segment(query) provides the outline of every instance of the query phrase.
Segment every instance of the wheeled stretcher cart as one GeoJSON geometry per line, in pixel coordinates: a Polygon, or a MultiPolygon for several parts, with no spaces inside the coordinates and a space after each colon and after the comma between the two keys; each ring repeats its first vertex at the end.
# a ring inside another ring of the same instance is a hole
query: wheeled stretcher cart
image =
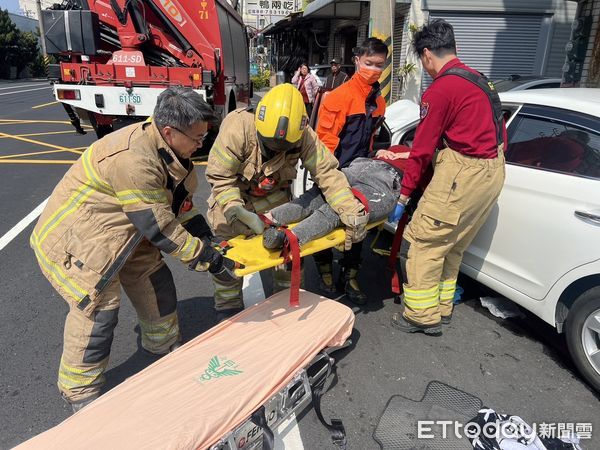
{"type": "MultiPolygon", "coordinates": [[[[334,362],[329,351],[347,345],[354,321],[354,313],[344,305],[305,291],[300,292],[300,307],[289,308],[289,291],[282,291],[209,330],[125,381],[55,427],[21,444],[18,449],[104,449],[108,448],[149,449],[268,449],[273,443],[272,429],[296,411],[313,402],[318,416],[322,419],[318,402],[326,378],[334,362]]],[[[337,422],[328,424],[322,420],[331,431],[335,443],[344,447],[343,427],[337,422]]]]}

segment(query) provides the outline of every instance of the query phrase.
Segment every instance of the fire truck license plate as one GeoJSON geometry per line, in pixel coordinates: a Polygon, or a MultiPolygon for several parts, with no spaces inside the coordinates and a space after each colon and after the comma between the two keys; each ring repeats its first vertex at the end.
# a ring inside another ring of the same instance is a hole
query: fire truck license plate
{"type": "Polygon", "coordinates": [[[142,100],[140,95],[134,94],[129,94],[125,93],[119,95],[119,102],[122,104],[136,104],[138,105],[142,103],[142,100]]]}

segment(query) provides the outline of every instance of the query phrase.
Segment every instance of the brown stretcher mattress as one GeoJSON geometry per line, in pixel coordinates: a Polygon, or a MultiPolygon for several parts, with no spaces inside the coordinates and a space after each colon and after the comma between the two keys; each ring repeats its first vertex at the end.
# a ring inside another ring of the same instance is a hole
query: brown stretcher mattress
{"type": "Polygon", "coordinates": [[[280,390],[323,349],[342,345],[350,335],[354,321],[354,313],[345,305],[305,291],[300,292],[300,307],[290,309],[289,302],[290,295],[287,289],[214,327],[125,381],[80,411],[53,428],[21,444],[17,449],[96,449],[119,448],[142,449],[204,449],[214,444],[223,436],[246,420],[252,413],[280,390]]]}

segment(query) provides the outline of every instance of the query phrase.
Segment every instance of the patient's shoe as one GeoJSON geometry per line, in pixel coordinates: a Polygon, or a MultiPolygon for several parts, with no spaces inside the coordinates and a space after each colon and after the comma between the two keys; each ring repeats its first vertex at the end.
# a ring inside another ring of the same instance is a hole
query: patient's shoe
{"type": "Polygon", "coordinates": [[[263,236],[263,246],[268,249],[279,249],[283,248],[284,243],[285,239],[285,233],[283,229],[273,227],[269,227],[264,231],[263,236]]]}

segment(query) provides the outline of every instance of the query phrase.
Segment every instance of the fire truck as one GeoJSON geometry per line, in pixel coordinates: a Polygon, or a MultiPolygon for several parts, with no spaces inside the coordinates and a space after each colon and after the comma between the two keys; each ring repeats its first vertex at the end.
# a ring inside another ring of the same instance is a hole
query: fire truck
{"type": "Polygon", "coordinates": [[[190,87],[203,96],[222,116],[238,107],[246,106],[252,96],[249,74],[248,40],[246,30],[236,5],[224,0],[65,0],[42,12],[47,54],[56,56],[58,63],[49,66],[49,77],[54,83],[54,96],[63,104],[73,123],[80,131],[79,120],[92,126],[99,137],[127,124],[145,119],[152,114],[157,97],[164,89],[174,85],[190,87]]]}

